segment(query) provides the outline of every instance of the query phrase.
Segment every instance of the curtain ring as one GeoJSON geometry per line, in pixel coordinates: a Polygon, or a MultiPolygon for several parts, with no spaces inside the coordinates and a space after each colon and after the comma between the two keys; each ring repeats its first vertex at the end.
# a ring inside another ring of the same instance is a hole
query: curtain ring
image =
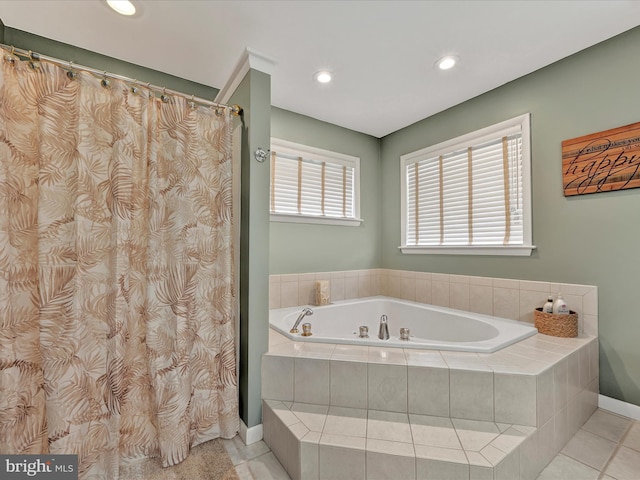
{"type": "Polygon", "coordinates": [[[163,92],[160,98],[163,103],[167,103],[169,102],[169,98],[166,94],[166,87],[163,87],[163,92]]]}
{"type": "Polygon", "coordinates": [[[14,54],[15,50],[15,46],[11,46],[11,52],[6,54],[4,57],[4,60],[13,65],[15,64],[16,58],[14,54]]]}
{"type": "Polygon", "coordinates": [[[138,85],[137,83],[137,79],[134,79],[133,84],[130,88],[131,93],[134,95],[138,95],[139,91],[138,85]]]}
{"type": "Polygon", "coordinates": [[[68,67],[69,69],[66,74],[69,79],[73,80],[77,78],[77,71],[76,73],[73,69],[72,63],[73,65],[73,61],[69,61],[68,63],[68,67]]]}
{"type": "Polygon", "coordinates": [[[101,86],[105,88],[110,88],[110,81],[107,77],[107,72],[105,71],[103,71],[103,75],[104,75],[103,79],[101,81],[101,86]]]}
{"type": "Polygon", "coordinates": [[[29,60],[30,58],[29,65],[33,70],[36,70],[40,68],[40,63],[35,59],[34,58],[33,53],[30,49],[28,52],[29,60]]]}
{"type": "Polygon", "coordinates": [[[192,93],[190,101],[188,103],[188,107],[193,110],[195,110],[197,106],[194,100],[194,96],[192,93]]]}

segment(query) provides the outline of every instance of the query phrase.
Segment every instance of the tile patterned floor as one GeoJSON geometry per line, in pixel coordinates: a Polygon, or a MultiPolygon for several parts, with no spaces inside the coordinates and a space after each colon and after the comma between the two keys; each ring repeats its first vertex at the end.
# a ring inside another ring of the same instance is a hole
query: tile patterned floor
{"type": "Polygon", "coordinates": [[[599,408],[539,476],[537,480],[594,480],[598,479],[611,480],[640,480],[640,422],[616,415],[599,408]]]}
{"type": "MultiPolygon", "coordinates": [[[[640,422],[616,415],[604,410],[598,409],[539,476],[537,480],[640,480],[640,422]]],[[[264,442],[260,442],[246,447],[237,436],[233,439],[224,441],[224,445],[232,461],[241,480],[289,480],[287,473],[264,442]]]]}

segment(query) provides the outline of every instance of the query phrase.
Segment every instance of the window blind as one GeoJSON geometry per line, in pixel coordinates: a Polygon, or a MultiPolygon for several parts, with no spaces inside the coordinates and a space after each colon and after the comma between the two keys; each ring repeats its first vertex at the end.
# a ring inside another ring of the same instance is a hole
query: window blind
{"type": "Polygon", "coordinates": [[[406,246],[467,246],[524,245],[523,218],[523,170],[522,135],[519,128],[511,128],[505,131],[475,139],[471,144],[451,145],[445,150],[416,157],[405,163],[406,246]]]}
{"type": "Polygon", "coordinates": [[[356,172],[356,166],[347,161],[332,160],[318,156],[303,156],[272,150],[271,155],[271,198],[270,211],[274,214],[285,214],[305,216],[340,218],[356,218],[355,190],[356,172]]]}

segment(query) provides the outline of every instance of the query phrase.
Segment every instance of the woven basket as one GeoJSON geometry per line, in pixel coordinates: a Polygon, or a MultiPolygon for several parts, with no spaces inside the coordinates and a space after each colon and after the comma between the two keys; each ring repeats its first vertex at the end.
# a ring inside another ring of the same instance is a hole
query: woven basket
{"type": "Polygon", "coordinates": [[[552,336],[561,337],[576,337],[578,334],[578,314],[571,310],[569,314],[555,314],[542,312],[542,308],[537,308],[534,312],[535,322],[535,326],[540,333],[552,336]]]}

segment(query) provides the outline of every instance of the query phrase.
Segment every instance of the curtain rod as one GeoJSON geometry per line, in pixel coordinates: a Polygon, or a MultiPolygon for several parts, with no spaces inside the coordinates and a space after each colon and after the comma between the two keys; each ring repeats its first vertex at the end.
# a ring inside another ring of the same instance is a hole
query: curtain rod
{"type": "Polygon", "coordinates": [[[0,47],[8,52],[5,61],[17,55],[27,58],[34,62],[41,61],[45,61],[59,66],[71,72],[78,70],[86,71],[95,75],[105,77],[116,79],[132,84],[145,87],[151,90],[180,97],[187,98],[193,102],[213,107],[229,109],[232,114],[236,116],[241,115],[243,110],[241,106],[220,104],[203,98],[151,84],[146,82],[140,82],[136,79],[108,72],[77,64],[71,61],[66,61],[45,55],[0,43],[0,47]]]}

